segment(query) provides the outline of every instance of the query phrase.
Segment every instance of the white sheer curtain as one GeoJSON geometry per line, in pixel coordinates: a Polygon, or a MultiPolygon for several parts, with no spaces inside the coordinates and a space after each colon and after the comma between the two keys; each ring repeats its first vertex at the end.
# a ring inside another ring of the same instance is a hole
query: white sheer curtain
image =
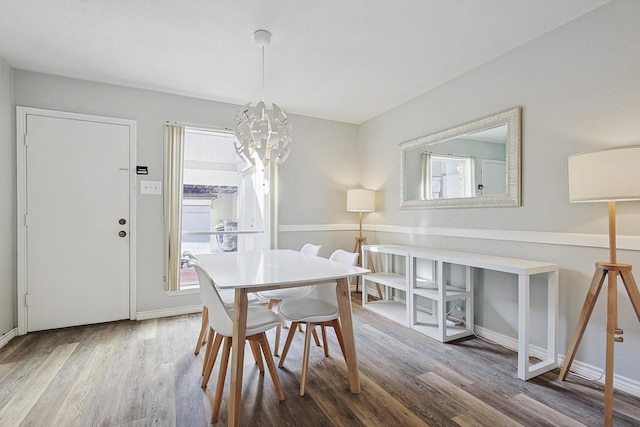
{"type": "Polygon", "coordinates": [[[165,128],[164,149],[164,217],[165,239],[165,277],[167,290],[180,290],[180,277],[182,206],[183,182],[183,159],[185,130],[183,126],[166,124],[165,128]]]}

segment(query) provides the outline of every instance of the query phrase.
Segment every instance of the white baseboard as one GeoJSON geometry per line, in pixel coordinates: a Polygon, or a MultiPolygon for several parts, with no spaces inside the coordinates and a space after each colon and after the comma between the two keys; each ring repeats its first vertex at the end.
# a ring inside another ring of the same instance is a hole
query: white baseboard
{"type": "Polygon", "coordinates": [[[0,349],[7,345],[12,339],[18,335],[18,330],[17,328],[13,328],[6,333],[1,336],[0,337],[0,349]]]}
{"type": "MultiPolygon", "coordinates": [[[[570,373],[573,373],[586,379],[604,384],[605,380],[604,373],[604,368],[601,368],[578,361],[574,360],[571,365],[570,373]]],[[[640,381],[633,380],[614,373],[614,388],[640,398],[640,381]]],[[[559,366],[562,366],[564,359],[564,355],[559,355],[559,366]]]]}
{"type": "MultiPolygon", "coordinates": [[[[517,351],[517,339],[490,330],[479,326],[475,326],[475,332],[477,336],[483,338],[514,351],[517,351]]],[[[575,360],[571,364],[571,372],[584,378],[604,384],[605,379],[603,373],[604,369],[575,360]]],[[[615,374],[614,375],[614,388],[638,397],[640,397],[640,382],[615,374]]],[[[546,349],[537,346],[531,345],[530,350],[531,356],[542,359],[546,358],[546,349]]],[[[558,355],[558,366],[561,367],[564,360],[564,355],[558,355]]]]}
{"type": "Polygon", "coordinates": [[[187,306],[174,308],[153,310],[140,312],[136,312],[136,320],[144,320],[174,316],[201,312],[203,308],[202,305],[195,305],[191,306],[187,306]]]}
{"type": "MultiPolygon", "coordinates": [[[[501,334],[483,327],[476,325],[474,329],[477,336],[500,345],[509,349],[517,352],[518,344],[517,338],[515,338],[501,334]]],[[[534,345],[530,345],[530,356],[545,360],[547,355],[546,349],[534,345]]]]}

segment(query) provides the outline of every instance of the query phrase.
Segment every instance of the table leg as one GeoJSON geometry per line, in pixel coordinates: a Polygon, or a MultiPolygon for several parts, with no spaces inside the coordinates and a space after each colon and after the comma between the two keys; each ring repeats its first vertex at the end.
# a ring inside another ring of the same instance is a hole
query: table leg
{"type": "Polygon", "coordinates": [[[558,302],[558,271],[547,272],[547,311],[547,349],[545,358],[537,363],[531,364],[529,359],[530,353],[530,331],[531,327],[530,316],[531,307],[530,286],[530,276],[525,274],[518,275],[518,377],[524,381],[554,369],[557,367],[557,334],[558,302]]]}
{"type": "Polygon", "coordinates": [[[236,288],[235,293],[234,316],[233,321],[234,325],[232,343],[232,356],[231,379],[229,403],[229,413],[228,426],[240,426],[240,420],[243,370],[244,351],[246,336],[246,329],[248,305],[247,294],[247,290],[243,288],[236,288]]]}
{"type": "Polygon", "coordinates": [[[342,324],[344,343],[345,358],[349,375],[351,393],[360,394],[360,381],[359,376],[354,332],[352,316],[350,292],[348,282],[346,278],[337,279],[337,284],[336,289],[340,318],[342,324]]]}
{"type": "Polygon", "coordinates": [[[530,295],[530,279],[528,275],[518,275],[518,378],[527,381],[529,374],[529,323],[530,309],[529,305],[530,295]]]}
{"type": "Polygon", "coordinates": [[[548,328],[547,333],[547,360],[552,362],[554,367],[557,367],[558,360],[557,343],[557,325],[559,309],[558,304],[558,295],[559,291],[558,280],[558,272],[554,272],[548,273],[547,281],[548,303],[547,324],[548,328]]]}

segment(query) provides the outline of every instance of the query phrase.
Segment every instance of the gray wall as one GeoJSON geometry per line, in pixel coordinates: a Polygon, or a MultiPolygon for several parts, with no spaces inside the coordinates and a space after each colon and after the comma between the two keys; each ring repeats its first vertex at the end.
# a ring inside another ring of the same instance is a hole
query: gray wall
{"type": "MultiPolygon", "coordinates": [[[[162,180],[163,142],[163,123],[169,121],[221,128],[230,126],[238,106],[185,97],[66,78],[14,69],[15,105],[133,119],[137,121],[137,164],[149,166],[148,180],[162,180]]],[[[287,162],[281,166],[281,195],[287,205],[280,211],[289,221],[300,221],[304,223],[322,218],[322,212],[337,212],[334,217],[346,216],[337,188],[344,187],[345,182],[337,182],[333,176],[334,168],[315,165],[318,159],[326,165],[356,164],[357,127],[352,125],[292,115],[294,146],[287,162]],[[307,203],[306,194],[318,195],[313,202],[307,203]],[[323,211],[314,215],[316,206],[321,206],[323,211]]],[[[168,297],[164,292],[163,273],[163,251],[162,196],[137,195],[137,312],[162,310],[200,304],[199,294],[168,297]]],[[[358,182],[358,173],[350,175],[350,182],[358,182]]],[[[10,165],[15,171],[15,154],[10,165]]],[[[280,247],[287,247],[285,242],[281,242],[280,247]]],[[[16,211],[14,201],[11,210],[16,211]]]]}
{"type": "MultiPolygon", "coordinates": [[[[608,261],[606,236],[596,240],[601,243],[592,247],[590,236],[573,233],[607,234],[607,205],[598,203],[570,204],[568,199],[567,158],[570,154],[621,145],[640,144],[640,30],[640,1],[614,1],[408,102],[361,125],[359,139],[363,186],[377,190],[378,212],[367,215],[366,220],[371,229],[386,227],[384,232],[369,233],[370,241],[403,243],[549,261],[560,263],[560,354],[565,353],[594,271],[594,261],[608,261]],[[516,106],[523,107],[522,162],[522,206],[514,208],[437,209],[404,211],[399,209],[398,161],[398,143],[450,128],[516,106]],[[391,225],[423,229],[423,234],[394,233],[391,225]],[[460,229],[482,237],[478,239],[460,237],[460,229]],[[540,245],[539,240],[557,243],[540,245]],[[439,235],[430,234],[429,230],[437,230],[439,235]]],[[[477,291],[478,325],[515,337],[516,325],[516,292],[513,278],[488,275],[477,291]]],[[[638,355],[640,351],[640,325],[623,290],[619,290],[620,325],[624,330],[624,343],[616,346],[616,373],[639,382],[638,355]]],[[[618,261],[640,266],[640,202],[618,203],[618,232],[631,250],[619,250],[618,261]]],[[[602,293],[577,356],[577,360],[603,368],[606,310],[606,293],[602,293]]],[[[543,301],[544,295],[534,288],[534,300],[543,301]]],[[[542,318],[538,310],[533,310],[533,319],[542,318]]],[[[533,331],[535,342],[543,331],[533,331]]]]}
{"type": "Polygon", "coordinates": [[[15,119],[13,104],[12,77],[12,68],[0,57],[0,337],[13,329],[16,325],[16,230],[16,179],[14,127],[15,119]]]}

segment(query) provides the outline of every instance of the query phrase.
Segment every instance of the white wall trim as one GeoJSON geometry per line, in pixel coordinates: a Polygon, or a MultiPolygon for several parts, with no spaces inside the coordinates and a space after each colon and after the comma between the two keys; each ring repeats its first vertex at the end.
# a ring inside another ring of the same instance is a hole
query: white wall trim
{"type": "Polygon", "coordinates": [[[7,345],[10,341],[18,335],[18,330],[17,328],[13,328],[1,336],[0,337],[0,349],[7,345]]]}
{"type": "Polygon", "coordinates": [[[138,312],[137,311],[136,318],[138,321],[145,320],[189,314],[195,313],[202,312],[203,306],[201,305],[193,305],[191,306],[187,306],[172,308],[153,310],[138,312]]]}
{"type": "MultiPolygon", "coordinates": [[[[359,231],[359,224],[303,224],[301,225],[281,225],[277,228],[279,232],[312,232],[317,231],[321,232],[342,231],[359,231]]],[[[363,224],[363,230],[366,228],[363,224]]]]}
{"type": "MultiPolygon", "coordinates": [[[[493,240],[571,246],[598,248],[609,248],[608,234],[593,234],[537,231],[511,230],[460,228],[438,227],[429,227],[389,225],[363,224],[363,230],[369,232],[377,232],[407,234],[412,234],[493,240]]],[[[283,225],[279,226],[279,232],[318,232],[351,231],[358,231],[358,224],[310,224],[306,225],[283,225]]],[[[624,235],[617,235],[617,249],[622,250],[640,250],[640,236],[624,235]]]]}
{"type": "MultiPolygon", "coordinates": [[[[572,362],[570,372],[586,379],[604,384],[605,378],[603,374],[604,369],[575,360],[572,362]]],[[[497,344],[514,351],[517,351],[517,338],[513,338],[476,325],[474,329],[477,336],[497,344]]],[[[614,389],[622,391],[640,397],[640,382],[622,376],[614,373],[614,389]]],[[[546,360],[546,350],[538,346],[530,345],[530,352],[531,356],[546,360]]],[[[564,355],[558,355],[558,366],[561,367],[564,360],[564,355]]]]}

